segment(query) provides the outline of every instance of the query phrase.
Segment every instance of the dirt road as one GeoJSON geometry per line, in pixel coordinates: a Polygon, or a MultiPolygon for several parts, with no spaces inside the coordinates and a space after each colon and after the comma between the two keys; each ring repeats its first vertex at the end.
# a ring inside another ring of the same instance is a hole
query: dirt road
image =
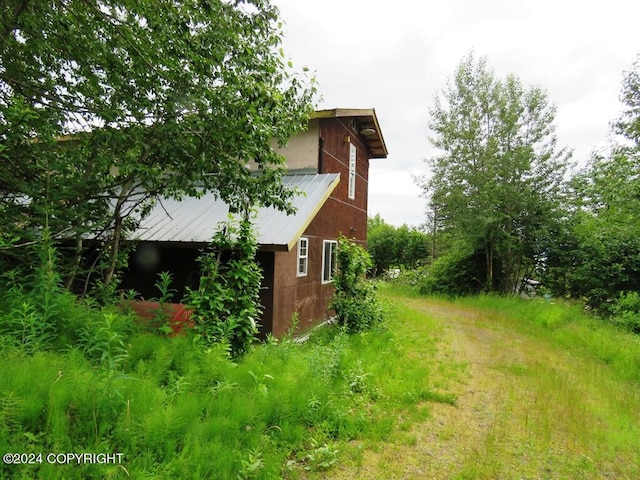
{"type": "Polygon", "coordinates": [[[618,455],[615,445],[628,445],[628,440],[619,436],[638,435],[638,426],[625,427],[626,418],[633,418],[635,412],[623,412],[625,407],[616,404],[625,386],[609,380],[605,367],[581,358],[575,358],[546,339],[535,337],[517,329],[506,318],[496,318],[487,312],[457,307],[447,303],[420,299],[401,299],[417,314],[437,319],[443,327],[437,355],[427,367],[433,370],[431,382],[457,394],[456,405],[428,403],[429,416],[393,441],[366,447],[357,463],[348,462],[327,474],[326,478],[381,479],[632,479],[640,478],[640,466],[631,459],[639,450],[618,455]],[[612,418],[620,421],[611,425],[612,418]]]}

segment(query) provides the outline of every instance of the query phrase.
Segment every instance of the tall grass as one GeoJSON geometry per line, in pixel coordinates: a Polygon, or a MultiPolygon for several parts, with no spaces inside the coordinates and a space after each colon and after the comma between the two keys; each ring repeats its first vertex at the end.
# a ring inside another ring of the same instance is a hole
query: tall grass
{"type": "Polygon", "coordinates": [[[468,307],[480,309],[491,312],[510,322],[516,328],[535,329],[537,333],[547,337],[566,350],[581,351],[610,366],[609,371],[620,378],[640,384],[640,335],[634,335],[625,330],[597,317],[583,308],[580,304],[539,299],[525,299],[487,295],[458,298],[455,303],[468,307]]]}
{"type": "Polygon", "coordinates": [[[389,319],[388,327],[351,335],[336,327],[319,328],[304,345],[289,338],[260,345],[241,359],[233,362],[224,346],[203,347],[188,336],[170,338],[139,329],[132,318],[107,309],[91,309],[73,304],[59,322],[66,325],[81,325],[64,348],[55,339],[37,348],[24,349],[19,342],[8,341],[0,353],[0,451],[22,453],[63,452],[123,453],[122,465],[52,465],[45,462],[26,465],[0,465],[0,478],[42,478],[53,479],[96,478],[184,478],[250,479],[297,478],[301,472],[322,471],[335,464],[344,453],[342,445],[353,439],[371,441],[390,438],[396,428],[399,408],[419,414],[416,406],[426,400],[453,402],[453,398],[430,386],[428,369],[416,365],[413,356],[416,351],[427,354],[433,346],[427,324],[418,340],[403,326],[403,318],[389,319]],[[412,339],[420,344],[414,349],[405,342],[412,339]]]}

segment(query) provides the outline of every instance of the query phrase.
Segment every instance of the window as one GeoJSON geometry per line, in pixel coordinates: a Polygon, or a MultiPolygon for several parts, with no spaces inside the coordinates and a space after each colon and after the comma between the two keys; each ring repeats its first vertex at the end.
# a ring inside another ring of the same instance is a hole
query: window
{"type": "Polygon", "coordinates": [[[356,148],[354,144],[350,144],[349,167],[348,195],[351,200],[355,199],[356,175],[356,148]]]}
{"type": "Polygon", "coordinates": [[[302,277],[307,275],[308,267],[308,238],[300,238],[298,244],[298,259],[297,276],[302,277]]]}
{"type": "Polygon", "coordinates": [[[336,251],[337,253],[337,242],[330,240],[326,240],[323,242],[322,275],[322,283],[329,283],[333,281],[333,277],[336,270],[337,258],[336,251]]]}

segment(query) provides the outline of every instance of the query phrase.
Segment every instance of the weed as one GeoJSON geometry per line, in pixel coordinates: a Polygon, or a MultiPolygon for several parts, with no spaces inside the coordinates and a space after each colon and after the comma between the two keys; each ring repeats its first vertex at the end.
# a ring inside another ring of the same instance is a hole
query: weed
{"type": "Polygon", "coordinates": [[[173,332],[170,322],[171,318],[171,313],[166,308],[165,304],[171,301],[177,290],[170,287],[173,280],[172,274],[166,270],[158,274],[158,278],[154,285],[160,293],[160,296],[154,300],[159,302],[160,307],[156,312],[154,320],[154,324],[159,325],[158,330],[167,335],[173,332]]]}
{"type": "Polygon", "coordinates": [[[241,468],[237,478],[239,480],[250,480],[258,478],[264,467],[264,463],[262,451],[258,448],[255,448],[247,453],[245,458],[241,460],[241,468]]]}
{"type": "Polygon", "coordinates": [[[336,444],[332,442],[326,443],[320,443],[316,438],[312,437],[310,442],[311,444],[311,451],[305,455],[303,461],[305,470],[310,471],[320,471],[327,470],[338,462],[339,449],[338,449],[336,444]]]}

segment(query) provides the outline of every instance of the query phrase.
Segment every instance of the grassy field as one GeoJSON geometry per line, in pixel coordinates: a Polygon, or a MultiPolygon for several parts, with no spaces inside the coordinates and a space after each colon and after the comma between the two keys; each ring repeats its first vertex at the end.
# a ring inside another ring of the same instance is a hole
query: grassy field
{"type": "Polygon", "coordinates": [[[640,479],[640,338],[616,330],[588,316],[578,307],[539,301],[490,297],[477,297],[451,301],[419,298],[406,291],[383,288],[385,298],[394,305],[396,331],[404,331],[407,339],[416,333],[413,343],[418,341],[421,325],[426,324],[436,336],[435,353],[419,360],[431,371],[430,381],[455,395],[457,400],[454,405],[429,404],[427,417],[396,433],[388,442],[352,442],[347,448],[356,453],[327,475],[312,475],[307,478],[412,479],[640,479]]]}
{"type": "Polygon", "coordinates": [[[5,341],[0,352],[0,452],[26,455],[34,464],[0,464],[0,479],[93,479],[116,478],[149,479],[414,479],[566,479],[640,479],[640,339],[589,318],[581,309],[542,301],[481,297],[452,301],[423,298],[385,285],[380,287],[388,320],[382,328],[350,336],[334,328],[319,329],[304,345],[288,339],[259,346],[235,363],[220,349],[196,348],[188,337],[168,338],[132,327],[128,318],[94,311],[76,346],[44,349],[26,340],[18,347],[5,341]],[[38,454],[122,453],[122,463],[100,464],[39,460],[38,454]]]}

